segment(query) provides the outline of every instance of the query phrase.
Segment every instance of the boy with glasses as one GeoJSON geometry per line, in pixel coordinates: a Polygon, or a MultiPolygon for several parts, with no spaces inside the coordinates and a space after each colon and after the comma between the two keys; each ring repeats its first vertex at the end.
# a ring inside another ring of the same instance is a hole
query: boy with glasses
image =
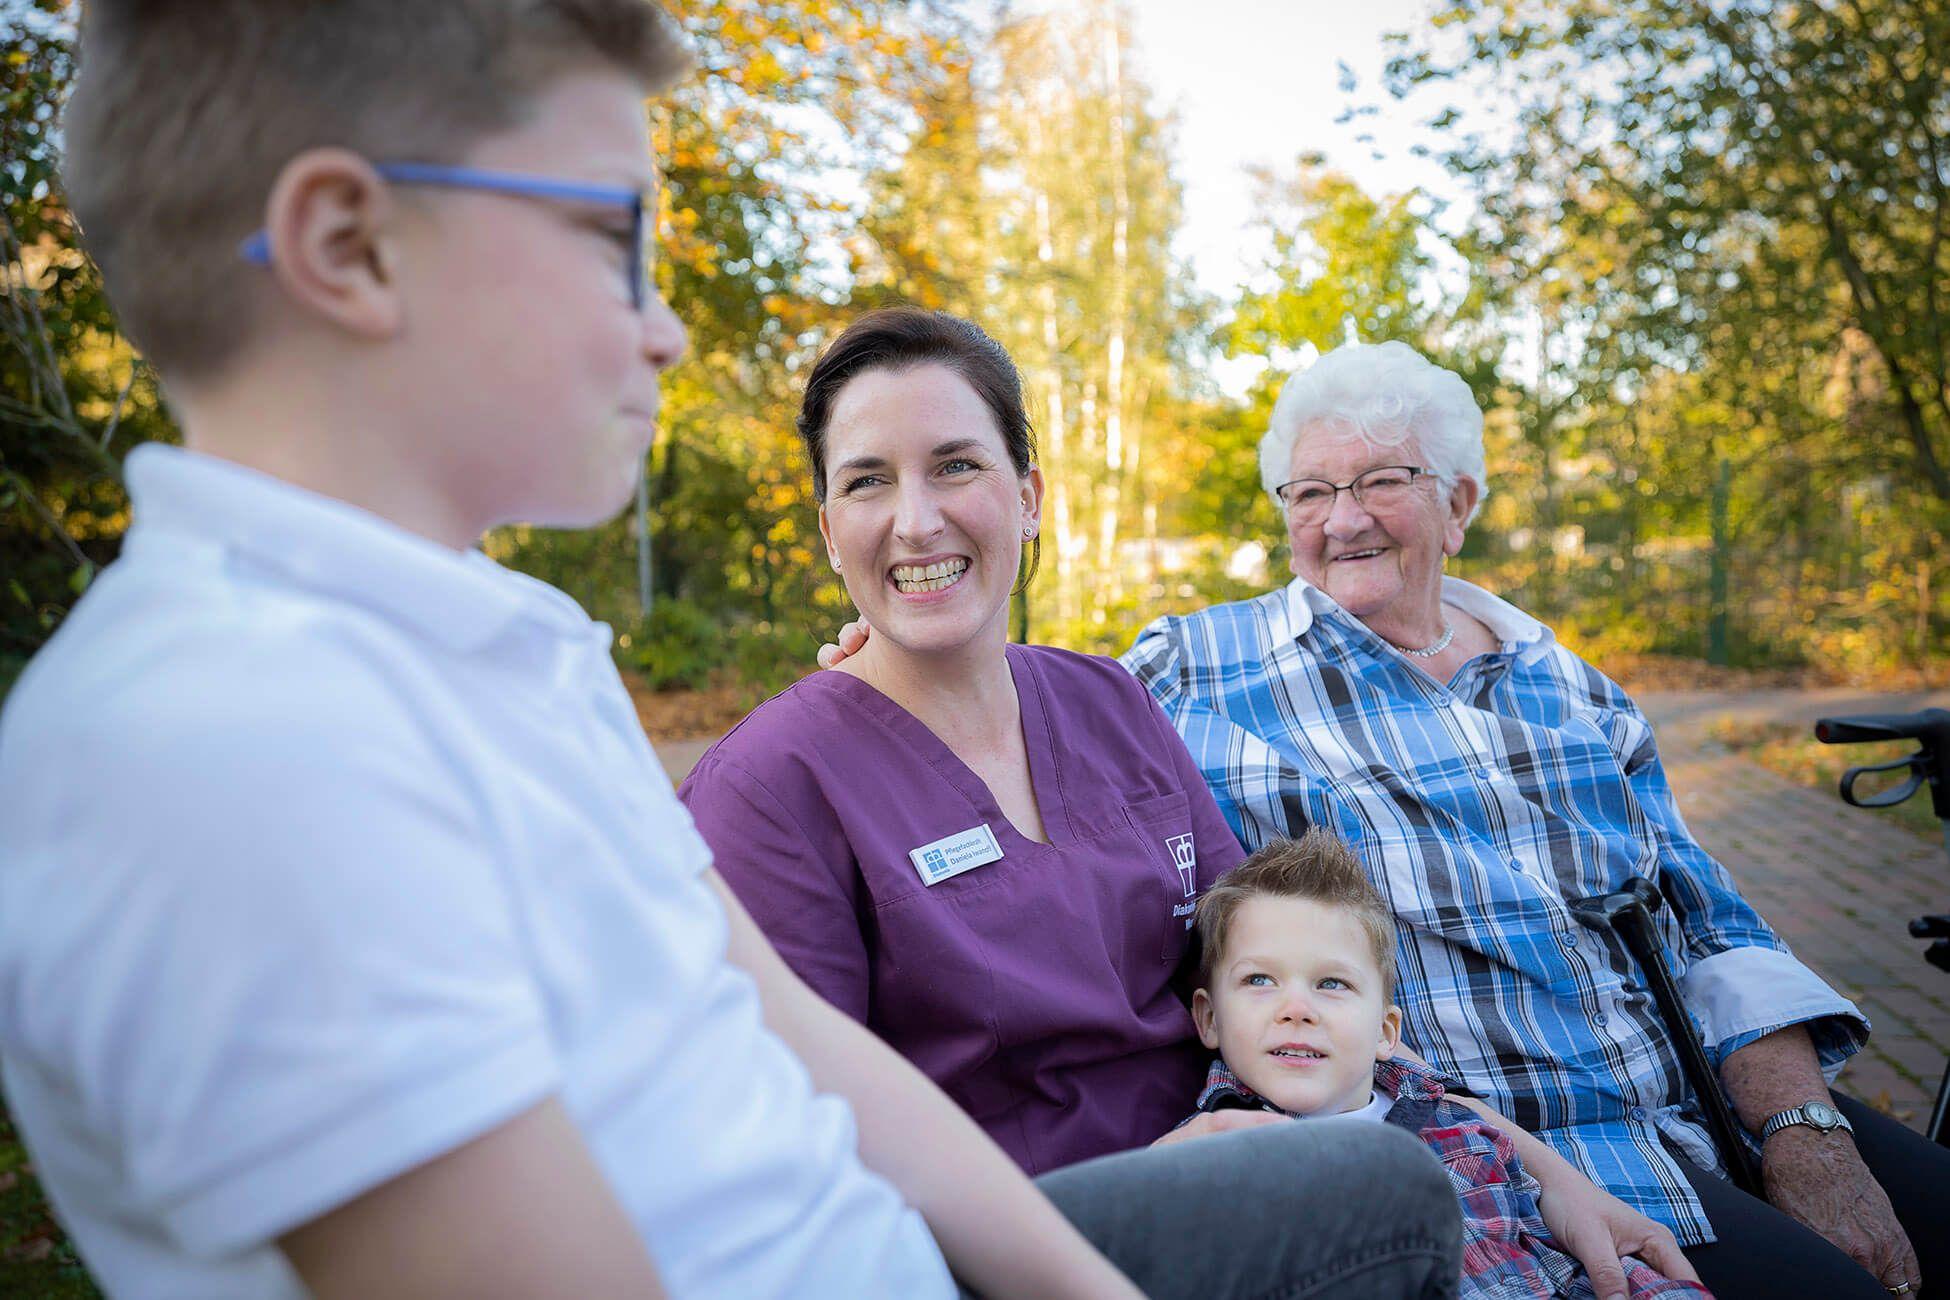
{"type": "Polygon", "coordinates": [[[515,520],[574,527],[607,518],[632,492],[658,411],[657,375],[683,352],[683,329],[644,283],[644,199],[651,163],[641,101],[683,62],[660,12],[642,0],[210,0],[192,5],[99,0],[87,6],[66,134],[69,195],[127,328],[162,374],[188,446],[140,448],[127,464],[135,518],[123,551],[20,682],[0,724],[0,1071],[40,1173],[90,1267],[113,1294],[166,1295],[953,1295],[945,1260],[987,1294],[1131,1294],[1127,1284],[924,1078],[794,979],[721,885],[647,744],[608,657],[608,633],[552,588],[499,568],[473,549],[484,530],[515,520]]]}

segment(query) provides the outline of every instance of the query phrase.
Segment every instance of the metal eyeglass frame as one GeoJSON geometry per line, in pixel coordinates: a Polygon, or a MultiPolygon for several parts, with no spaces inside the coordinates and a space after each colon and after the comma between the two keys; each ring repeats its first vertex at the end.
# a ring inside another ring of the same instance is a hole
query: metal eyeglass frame
{"type": "Polygon", "coordinates": [[[1437,472],[1427,467],[1406,465],[1372,466],[1346,483],[1336,484],[1324,478],[1310,477],[1290,480],[1274,488],[1274,495],[1284,509],[1291,513],[1297,506],[1286,499],[1286,489],[1300,483],[1317,483],[1330,486],[1332,494],[1321,517],[1331,515],[1341,491],[1349,491],[1357,502],[1365,508],[1363,490],[1355,486],[1370,475],[1390,470],[1407,471],[1409,475],[1408,486],[1423,478],[1439,479],[1437,472]]]}
{"type": "MultiPolygon", "coordinates": [[[[632,188],[449,165],[404,162],[374,164],[374,171],[387,180],[404,184],[438,186],[560,201],[598,203],[626,208],[630,212],[632,241],[636,251],[630,274],[631,307],[641,312],[648,298],[648,238],[646,193],[632,188]]],[[[268,231],[260,229],[241,241],[238,254],[246,261],[263,267],[271,264],[268,231]]]]}

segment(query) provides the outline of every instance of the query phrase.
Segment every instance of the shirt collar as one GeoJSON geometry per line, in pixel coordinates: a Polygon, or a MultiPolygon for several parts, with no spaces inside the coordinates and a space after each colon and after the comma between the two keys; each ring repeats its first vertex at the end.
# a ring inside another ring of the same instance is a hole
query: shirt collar
{"type": "Polygon", "coordinates": [[[365,510],[218,457],[152,442],[132,450],[125,465],[134,518],[128,544],[140,548],[151,537],[171,535],[219,547],[242,567],[275,573],[290,583],[371,610],[460,650],[478,649],[517,623],[527,623],[562,637],[587,637],[593,625],[572,599],[535,580],[502,568],[477,550],[458,551],[401,528],[365,510]]]}
{"type": "Polygon", "coordinates": [[[1260,1097],[1236,1077],[1222,1059],[1215,1059],[1211,1064],[1206,1082],[1197,1099],[1196,1109],[1203,1112],[1236,1107],[1255,1108],[1279,1111],[1278,1107],[1260,1097]]]}
{"type": "MultiPolygon", "coordinates": [[[[1451,575],[1442,577],[1442,599],[1482,622],[1500,642],[1503,652],[1514,655],[1520,662],[1529,663],[1543,656],[1554,642],[1554,633],[1546,625],[1480,587],[1451,575]]],[[[1288,639],[1297,639],[1306,633],[1316,618],[1343,609],[1333,598],[1297,575],[1286,587],[1277,612],[1284,614],[1288,639]]]]}
{"type": "Polygon", "coordinates": [[[1424,1068],[1405,1058],[1397,1056],[1376,1065],[1376,1091],[1386,1093],[1399,1100],[1441,1101],[1447,1092],[1445,1077],[1428,1068],[1424,1068]]]}

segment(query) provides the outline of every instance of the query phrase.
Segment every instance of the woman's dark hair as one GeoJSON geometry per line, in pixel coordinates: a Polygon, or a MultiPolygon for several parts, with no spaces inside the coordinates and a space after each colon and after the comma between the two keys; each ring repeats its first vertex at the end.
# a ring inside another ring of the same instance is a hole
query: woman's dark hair
{"type": "MultiPolygon", "coordinates": [[[[825,451],[826,431],[833,407],[845,386],[862,373],[881,370],[902,371],[925,363],[944,366],[959,375],[989,408],[1018,476],[1027,474],[1035,462],[1034,437],[1024,402],[1019,372],[1003,347],[972,322],[943,312],[910,307],[892,307],[874,310],[856,320],[821,354],[810,372],[796,425],[811,462],[815,500],[824,505],[827,496],[825,451]]],[[[1040,557],[1040,536],[1030,542],[1030,557],[1023,583],[1035,573],[1040,557]]]]}

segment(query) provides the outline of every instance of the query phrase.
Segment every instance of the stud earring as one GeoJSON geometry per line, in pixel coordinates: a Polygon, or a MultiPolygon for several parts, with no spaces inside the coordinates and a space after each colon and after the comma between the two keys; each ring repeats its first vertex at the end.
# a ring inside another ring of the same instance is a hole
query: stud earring
{"type": "Polygon", "coordinates": [[[1037,533],[1036,525],[1032,523],[1026,523],[1023,528],[1023,537],[1026,539],[1033,539],[1037,533]]]}

